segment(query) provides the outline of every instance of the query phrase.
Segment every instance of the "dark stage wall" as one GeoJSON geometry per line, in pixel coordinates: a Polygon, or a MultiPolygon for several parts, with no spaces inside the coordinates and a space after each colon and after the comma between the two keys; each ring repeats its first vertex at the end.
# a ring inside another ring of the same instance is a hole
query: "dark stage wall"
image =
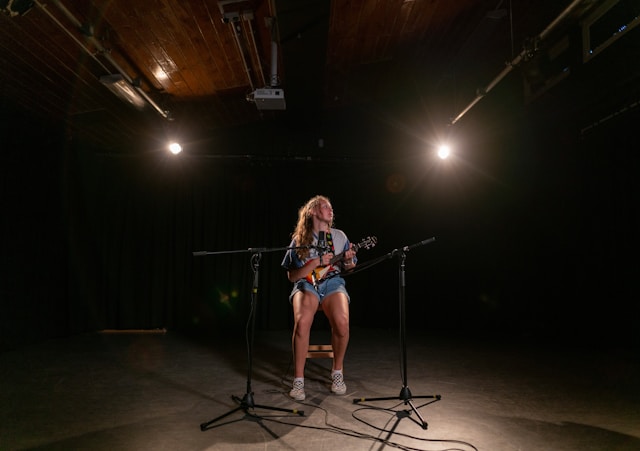
{"type": "MultiPolygon", "coordinates": [[[[58,124],[46,124],[7,106],[2,127],[2,248],[0,338],[3,349],[43,339],[106,329],[169,329],[203,333],[220,332],[243,335],[250,304],[253,278],[251,248],[278,248],[287,246],[299,206],[317,192],[331,197],[338,222],[354,242],[373,234],[380,240],[376,248],[359,254],[361,263],[381,257],[380,263],[347,279],[352,296],[352,324],[363,326],[396,328],[398,323],[398,258],[382,258],[391,251],[435,236],[436,241],[406,254],[406,296],[409,330],[538,340],[561,338],[592,344],[632,345],[638,325],[637,302],[638,159],[634,137],[637,111],[581,137],[575,124],[546,122],[543,116],[505,115],[496,120],[482,121],[483,106],[455,135],[462,155],[444,165],[422,155],[420,135],[377,118],[324,120],[324,148],[317,148],[316,134],[264,124],[237,130],[175,158],[160,152],[134,149],[121,155],[87,147],[58,124]],[[192,251],[235,251],[239,253],[193,257],[192,251]]],[[[261,252],[256,327],[266,329],[290,329],[289,284],[279,264],[284,251],[261,252]]]]}

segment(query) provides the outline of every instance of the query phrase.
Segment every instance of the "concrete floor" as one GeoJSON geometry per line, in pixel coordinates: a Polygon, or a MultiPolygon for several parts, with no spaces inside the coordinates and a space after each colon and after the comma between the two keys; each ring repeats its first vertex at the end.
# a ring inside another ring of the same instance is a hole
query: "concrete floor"
{"type": "MultiPolygon", "coordinates": [[[[353,329],[345,370],[347,396],[329,394],[329,360],[310,359],[307,369],[307,400],[301,404],[287,398],[291,371],[289,331],[256,333],[250,384],[254,404],[285,409],[280,411],[258,407],[237,411],[232,395],[243,399],[248,392],[248,363],[244,331],[222,337],[190,337],[176,333],[92,334],[49,341],[0,353],[0,450],[349,450],[376,450],[391,449],[508,451],[513,450],[640,450],[640,363],[635,352],[623,349],[594,349],[563,346],[539,346],[412,333],[407,334],[407,384],[412,394],[410,405],[400,399],[403,380],[398,331],[390,330],[353,329]],[[200,425],[216,419],[203,432],[200,425]],[[443,399],[420,398],[439,394],[443,399]],[[379,397],[391,397],[383,401],[370,400],[379,397]]],[[[314,340],[325,341],[324,332],[315,332],[314,340]]]]}

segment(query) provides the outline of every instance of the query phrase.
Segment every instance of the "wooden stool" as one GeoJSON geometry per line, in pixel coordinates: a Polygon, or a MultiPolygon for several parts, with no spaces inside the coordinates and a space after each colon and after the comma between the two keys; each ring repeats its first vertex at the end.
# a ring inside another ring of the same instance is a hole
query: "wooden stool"
{"type": "MultiPolygon", "coordinates": [[[[331,344],[317,345],[311,345],[310,343],[306,359],[319,358],[333,358],[334,356],[333,349],[331,344]]],[[[318,308],[316,313],[323,310],[322,308],[322,304],[318,304],[318,308]]]]}
{"type": "Polygon", "coordinates": [[[309,347],[307,355],[307,359],[318,358],[333,358],[334,356],[332,345],[328,344],[329,345],[309,345],[309,347]]]}

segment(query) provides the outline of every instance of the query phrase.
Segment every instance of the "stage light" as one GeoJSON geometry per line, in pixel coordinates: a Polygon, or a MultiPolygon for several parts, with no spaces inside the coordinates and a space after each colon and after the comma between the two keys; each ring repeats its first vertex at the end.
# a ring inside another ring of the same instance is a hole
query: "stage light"
{"type": "Polygon", "coordinates": [[[179,154],[182,150],[182,146],[178,143],[177,142],[173,142],[169,144],[168,148],[171,153],[175,155],[179,154]]]}
{"type": "Polygon", "coordinates": [[[441,145],[438,149],[437,153],[439,158],[444,160],[450,156],[450,147],[446,145],[441,145]]]}

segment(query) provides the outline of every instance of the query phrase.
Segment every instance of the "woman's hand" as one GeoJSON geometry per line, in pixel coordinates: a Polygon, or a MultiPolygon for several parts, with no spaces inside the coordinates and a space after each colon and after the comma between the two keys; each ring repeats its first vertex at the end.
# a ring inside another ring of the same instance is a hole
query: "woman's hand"
{"type": "Polygon", "coordinates": [[[331,260],[334,256],[334,254],[330,252],[329,252],[325,254],[324,254],[319,257],[319,261],[318,266],[325,266],[329,264],[331,260]]]}
{"type": "Polygon", "coordinates": [[[356,254],[357,253],[353,250],[353,246],[354,245],[350,244],[350,248],[346,251],[345,252],[344,256],[343,263],[346,269],[351,269],[356,266],[355,265],[355,261],[353,260],[356,254]]]}

